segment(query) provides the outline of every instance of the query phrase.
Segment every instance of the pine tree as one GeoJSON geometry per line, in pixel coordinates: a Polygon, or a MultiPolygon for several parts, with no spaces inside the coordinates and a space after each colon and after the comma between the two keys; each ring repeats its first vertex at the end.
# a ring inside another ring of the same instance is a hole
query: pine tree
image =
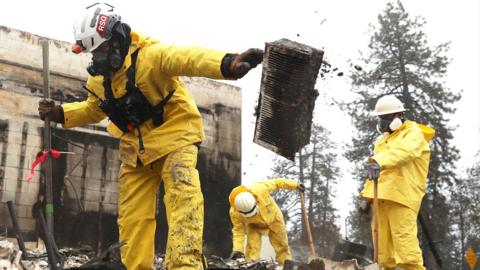
{"type": "MultiPolygon", "coordinates": [[[[422,204],[422,208],[429,231],[435,241],[443,240],[438,247],[442,256],[446,257],[453,244],[451,239],[444,239],[448,234],[450,227],[448,198],[452,185],[456,181],[455,168],[455,162],[459,157],[457,148],[451,144],[452,134],[452,128],[448,124],[448,114],[453,114],[455,110],[452,105],[460,99],[460,95],[453,93],[442,84],[442,79],[446,73],[449,60],[446,55],[450,43],[444,43],[437,46],[428,46],[426,35],[422,30],[426,20],[419,17],[411,18],[400,1],[393,3],[388,3],[383,13],[378,16],[378,24],[371,29],[373,33],[370,40],[368,54],[363,60],[364,64],[361,72],[351,75],[353,89],[358,95],[358,99],[354,102],[345,105],[358,132],[346,154],[346,158],[355,164],[357,171],[356,178],[363,183],[365,177],[362,167],[367,157],[371,155],[373,143],[377,135],[375,129],[376,119],[370,115],[379,97],[388,94],[393,94],[402,100],[406,109],[405,117],[414,121],[431,126],[436,130],[436,136],[431,144],[431,157],[429,174],[427,184],[427,193],[422,204]]],[[[364,239],[368,237],[364,230],[353,231],[354,239],[364,239]]],[[[351,224],[353,228],[361,226],[369,226],[369,224],[351,224]]],[[[450,262],[446,260],[446,269],[450,262]]],[[[353,215],[350,220],[356,220],[353,215]]]]}
{"type": "Polygon", "coordinates": [[[480,162],[476,162],[471,168],[467,170],[467,174],[465,178],[457,184],[455,190],[452,194],[451,204],[452,208],[451,212],[453,217],[454,227],[453,225],[452,236],[456,240],[455,243],[456,248],[451,251],[450,256],[451,259],[457,267],[461,267],[467,250],[470,247],[477,251],[480,250],[480,237],[478,232],[480,231],[480,205],[477,203],[480,202],[480,162]]]}
{"type": "MultiPolygon", "coordinates": [[[[303,148],[297,156],[295,163],[282,159],[275,159],[275,164],[273,169],[274,177],[281,177],[295,179],[302,181],[306,187],[305,195],[309,222],[312,230],[313,238],[315,244],[319,255],[330,256],[339,237],[339,229],[335,222],[338,216],[332,202],[334,196],[335,186],[340,173],[336,162],[335,146],[329,138],[331,133],[321,126],[313,124],[310,144],[303,148]]],[[[298,193],[292,196],[291,192],[281,191],[275,193],[276,201],[282,209],[289,233],[289,241],[296,242],[306,243],[306,236],[304,233],[303,216],[300,208],[298,193]]]]}

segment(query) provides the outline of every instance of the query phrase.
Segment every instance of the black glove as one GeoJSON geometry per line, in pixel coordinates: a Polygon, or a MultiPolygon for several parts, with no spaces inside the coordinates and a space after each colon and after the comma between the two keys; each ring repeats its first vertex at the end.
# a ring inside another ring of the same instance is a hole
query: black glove
{"type": "Polygon", "coordinates": [[[41,99],[38,104],[38,110],[39,116],[43,121],[47,115],[50,117],[50,120],[59,123],[64,123],[64,117],[63,108],[59,105],[55,105],[55,102],[52,100],[41,99]]]}
{"type": "Polygon", "coordinates": [[[379,165],[374,161],[375,162],[371,162],[367,163],[366,167],[367,171],[367,179],[374,180],[372,181],[377,181],[379,177],[381,169],[379,165]]]}
{"type": "Polygon", "coordinates": [[[236,55],[234,59],[230,62],[229,69],[231,75],[236,79],[242,78],[245,75],[252,69],[262,62],[263,58],[263,50],[259,49],[254,49],[252,48],[238,55],[236,55]]]}
{"type": "Polygon", "coordinates": [[[245,256],[242,252],[238,251],[233,251],[230,257],[231,260],[244,259],[245,257],[245,256]]]}
{"type": "Polygon", "coordinates": [[[297,189],[301,192],[305,192],[305,185],[303,183],[299,183],[297,189]]]}

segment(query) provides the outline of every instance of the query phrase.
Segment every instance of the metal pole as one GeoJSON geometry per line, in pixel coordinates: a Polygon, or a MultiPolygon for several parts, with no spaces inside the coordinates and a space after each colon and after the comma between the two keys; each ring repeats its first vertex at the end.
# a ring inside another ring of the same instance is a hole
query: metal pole
{"type": "Polygon", "coordinates": [[[20,249],[22,252],[22,258],[24,258],[24,259],[28,257],[27,251],[25,246],[23,238],[20,232],[20,228],[18,222],[15,210],[12,201],[7,201],[7,204],[10,215],[15,232],[17,241],[20,249]]]}
{"type": "MultiPolygon", "coordinates": [[[[53,207],[53,194],[52,171],[52,160],[50,156],[51,155],[47,155],[46,160],[44,164],[45,173],[46,197],[46,207],[45,211],[46,215],[46,221],[49,232],[53,235],[54,230],[53,207]]],[[[48,39],[42,39],[43,65],[43,73],[44,87],[43,91],[44,95],[44,99],[50,99],[49,82],[49,46],[48,39]]],[[[50,118],[48,113],[44,121],[44,149],[47,150],[51,149],[51,141],[50,118]]]]}
{"type": "Polygon", "coordinates": [[[41,225],[45,243],[49,264],[49,268],[53,270],[58,270],[63,268],[61,264],[58,260],[58,251],[56,251],[56,245],[53,239],[53,237],[48,230],[43,213],[41,209],[39,209],[38,212],[39,220],[41,225]]]}

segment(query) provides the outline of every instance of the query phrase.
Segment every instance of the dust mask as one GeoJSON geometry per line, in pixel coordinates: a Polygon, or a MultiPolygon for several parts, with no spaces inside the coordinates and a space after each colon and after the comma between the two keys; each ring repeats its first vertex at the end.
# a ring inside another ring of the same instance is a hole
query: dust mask
{"type": "Polygon", "coordinates": [[[397,117],[392,120],[386,119],[381,119],[381,118],[378,120],[376,128],[379,133],[392,132],[396,130],[402,126],[403,122],[403,120],[397,117]]]}

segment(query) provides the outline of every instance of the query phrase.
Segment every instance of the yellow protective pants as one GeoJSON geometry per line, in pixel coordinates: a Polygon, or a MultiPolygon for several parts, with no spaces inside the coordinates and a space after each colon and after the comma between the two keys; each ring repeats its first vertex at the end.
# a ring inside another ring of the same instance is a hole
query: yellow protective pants
{"type": "MultiPolygon", "coordinates": [[[[387,200],[379,200],[378,230],[379,240],[378,258],[380,266],[384,269],[393,269],[399,267],[405,270],[423,270],[427,269],[423,265],[423,259],[417,236],[417,218],[419,213],[403,205],[387,200]]],[[[373,234],[373,218],[372,220],[372,236],[373,234]]]]}
{"type": "Polygon", "coordinates": [[[285,260],[292,260],[292,258],[288,244],[288,239],[287,234],[284,223],[283,218],[280,220],[276,220],[268,226],[268,229],[263,228],[259,228],[254,225],[247,225],[247,239],[246,254],[246,258],[250,260],[255,260],[260,258],[260,253],[262,242],[262,235],[268,233],[269,240],[275,252],[276,261],[279,265],[283,265],[285,260]]]}
{"type": "Polygon", "coordinates": [[[169,270],[183,269],[188,270],[202,270],[202,247],[204,208],[198,172],[196,166],[198,150],[196,146],[190,145],[172,152],[151,165],[135,167],[122,164],[119,174],[118,217],[120,240],[126,244],[121,249],[122,261],[128,270],[147,269],[152,269],[154,254],[154,245],[156,222],[155,216],[156,208],[156,194],[163,179],[165,193],[164,200],[169,231],[165,257],[165,264],[169,270]]]}

